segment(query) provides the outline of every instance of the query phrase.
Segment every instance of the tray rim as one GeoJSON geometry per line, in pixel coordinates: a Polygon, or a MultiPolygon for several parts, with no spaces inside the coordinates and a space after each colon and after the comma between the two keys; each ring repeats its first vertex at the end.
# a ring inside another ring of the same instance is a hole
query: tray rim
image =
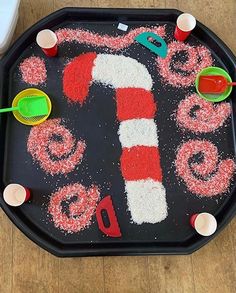
{"type": "MultiPolygon", "coordinates": [[[[152,245],[146,246],[143,242],[136,244],[132,243],[128,246],[123,246],[121,242],[107,243],[101,243],[101,247],[97,244],[78,244],[76,249],[66,249],[60,246],[52,244],[52,240],[41,237],[20,218],[14,213],[14,209],[6,205],[1,196],[0,199],[0,205],[5,213],[18,229],[26,235],[30,239],[38,245],[53,254],[60,257],[121,255],[145,255],[168,254],[190,254],[197,250],[214,238],[230,221],[236,215],[236,202],[228,208],[227,214],[220,216],[219,226],[216,233],[210,237],[203,237],[196,235],[195,242],[189,245],[180,245],[177,247],[171,245],[167,246],[163,246],[164,242],[160,244],[153,242],[152,245]]],[[[97,14],[104,19],[108,16],[116,18],[117,20],[124,21],[133,16],[136,21],[140,20],[144,20],[151,16],[158,21],[165,20],[164,17],[171,14],[175,17],[182,13],[179,9],[146,9],[134,8],[130,9],[124,8],[93,8],[65,7],[50,14],[37,22],[29,28],[16,40],[2,57],[0,61],[0,96],[3,97],[4,91],[4,74],[9,63],[14,54],[16,49],[20,49],[27,46],[27,41],[37,30],[56,25],[59,18],[62,23],[62,19],[66,20],[67,16],[70,16],[74,14],[81,13],[85,16],[97,14]]],[[[230,66],[230,74],[236,79],[236,59],[233,53],[223,41],[214,33],[203,24],[198,21],[195,30],[196,35],[199,30],[203,31],[207,38],[214,41],[214,44],[222,50],[227,57],[227,61],[230,66]]],[[[0,143],[0,162],[3,166],[4,152],[4,143],[0,143]]],[[[236,145],[235,132],[236,126],[236,122],[232,114],[232,123],[234,146],[236,145]]],[[[236,114],[236,100],[231,98],[231,104],[236,114]]],[[[0,116],[0,125],[2,125],[5,119],[3,115],[0,116]]],[[[1,129],[2,137],[5,137],[5,129],[1,129]]],[[[236,186],[235,184],[231,196],[236,193],[236,186]]],[[[1,99],[0,101],[1,105],[5,101],[1,99]]],[[[2,170],[0,170],[1,179],[2,177],[2,170]]],[[[235,88],[232,95],[236,92],[235,88]]],[[[2,183],[0,183],[2,189],[2,183]]]]}

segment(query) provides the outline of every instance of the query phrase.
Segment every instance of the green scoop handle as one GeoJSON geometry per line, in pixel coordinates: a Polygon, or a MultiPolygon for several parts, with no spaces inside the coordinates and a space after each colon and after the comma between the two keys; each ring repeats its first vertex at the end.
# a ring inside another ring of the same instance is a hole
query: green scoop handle
{"type": "Polygon", "coordinates": [[[9,112],[14,111],[19,109],[19,107],[12,107],[8,108],[0,109],[0,113],[9,112]]]}

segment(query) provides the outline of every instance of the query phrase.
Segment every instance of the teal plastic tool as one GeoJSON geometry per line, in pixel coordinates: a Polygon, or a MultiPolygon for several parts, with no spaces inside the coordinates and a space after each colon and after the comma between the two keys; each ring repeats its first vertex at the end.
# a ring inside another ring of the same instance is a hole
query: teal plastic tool
{"type": "Polygon", "coordinates": [[[156,34],[152,32],[144,32],[135,37],[135,40],[144,46],[157,55],[158,55],[163,58],[165,58],[167,55],[167,45],[165,41],[159,36],[156,34]],[[156,46],[156,45],[152,43],[152,39],[153,40],[157,41],[160,45],[161,46],[156,46]],[[152,38],[151,39],[151,40],[148,39],[152,38]]]}

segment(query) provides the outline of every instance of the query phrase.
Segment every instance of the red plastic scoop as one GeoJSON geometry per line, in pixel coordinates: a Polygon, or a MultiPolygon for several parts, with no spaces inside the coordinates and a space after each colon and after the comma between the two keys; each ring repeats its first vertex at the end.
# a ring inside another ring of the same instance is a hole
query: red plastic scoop
{"type": "Polygon", "coordinates": [[[113,205],[111,198],[111,196],[107,196],[101,200],[98,205],[96,211],[96,215],[99,228],[102,232],[108,236],[113,237],[121,237],[121,233],[119,225],[113,205]],[[106,227],[103,221],[102,212],[102,211],[106,211],[107,213],[110,224],[110,226],[108,227],[106,227]]]}
{"type": "Polygon", "coordinates": [[[224,76],[220,75],[201,75],[199,78],[199,84],[198,86],[199,92],[209,94],[219,94],[224,93],[228,86],[236,86],[236,82],[228,82],[226,78],[224,76]]]}

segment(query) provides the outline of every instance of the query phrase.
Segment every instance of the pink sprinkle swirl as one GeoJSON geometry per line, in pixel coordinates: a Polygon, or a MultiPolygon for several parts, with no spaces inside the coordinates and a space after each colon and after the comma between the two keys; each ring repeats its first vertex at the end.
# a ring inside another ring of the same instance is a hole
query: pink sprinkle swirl
{"type": "Polygon", "coordinates": [[[97,203],[100,197],[100,193],[98,187],[92,186],[87,189],[82,185],[78,183],[74,183],[63,187],[51,195],[50,202],[48,207],[48,211],[51,216],[54,223],[55,227],[65,231],[68,233],[75,233],[80,231],[88,227],[91,223],[91,219],[96,209],[97,203]],[[67,215],[63,210],[62,204],[63,202],[68,204],[68,209],[69,213],[67,215]],[[77,197],[76,201],[68,201],[75,197],[77,197]]]}
{"type": "Polygon", "coordinates": [[[210,51],[204,46],[200,46],[194,47],[184,43],[174,41],[168,45],[168,53],[166,58],[158,57],[156,60],[158,69],[164,81],[171,85],[175,87],[186,87],[190,86],[195,83],[196,76],[202,69],[206,67],[211,66],[213,62],[210,51]],[[177,61],[176,54],[180,52],[187,52],[187,59],[184,63],[177,61]],[[177,71],[180,70],[181,72],[177,71]]]}
{"type": "Polygon", "coordinates": [[[219,161],[218,152],[216,146],[212,143],[208,141],[204,140],[190,140],[182,144],[178,151],[175,164],[177,173],[184,181],[189,191],[200,196],[212,197],[220,194],[226,192],[228,188],[235,169],[235,165],[233,159],[227,159],[219,161]],[[200,154],[203,156],[203,160],[200,162],[188,162],[195,154],[200,154]]]}
{"type": "Polygon", "coordinates": [[[71,133],[65,126],[61,125],[62,119],[51,119],[39,125],[32,128],[29,135],[27,145],[28,152],[32,155],[33,159],[38,162],[43,170],[47,173],[52,175],[59,174],[65,174],[70,172],[74,170],[76,166],[81,162],[86,145],[84,141],[80,141],[76,142],[76,140],[71,133]]]}
{"type": "Polygon", "coordinates": [[[229,103],[223,102],[225,103],[214,104],[205,100],[201,98],[196,94],[192,94],[180,102],[178,107],[176,116],[177,122],[180,127],[184,128],[196,133],[206,133],[214,131],[223,125],[223,124],[230,115],[231,113],[231,107],[229,103]],[[194,112],[190,115],[191,111],[194,110],[194,107],[197,107],[194,112]]]}

